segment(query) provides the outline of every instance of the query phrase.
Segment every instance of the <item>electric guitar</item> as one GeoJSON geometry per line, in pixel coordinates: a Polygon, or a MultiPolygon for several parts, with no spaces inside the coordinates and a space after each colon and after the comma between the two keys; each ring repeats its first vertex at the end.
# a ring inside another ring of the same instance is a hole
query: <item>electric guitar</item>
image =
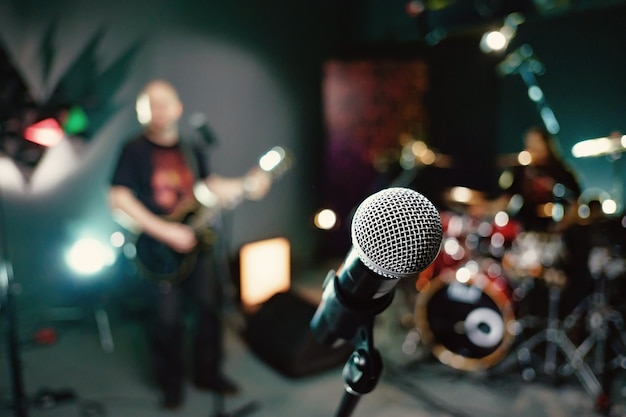
{"type": "MultiPolygon", "coordinates": [[[[198,241],[196,248],[188,253],[178,253],[162,242],[144,233],[139,234],[135,242],[135,261],[143,276],[153,282],[175,284],[184,280],[195,266],[199,252],[210,247],[215,243],[217,236],[212,227],[218,214],[225,208],[232,209],[244,199],[233,205],[226,207],[221,204],[215,196],[201,180],[194,185],[194,199],[186,204],[180,210],[165,217],[166,220],[186,224],[192,228],[198,241]]],[[[291,168],[293,161],[290,154],[281,147],[276,146],[261,156],[258,165],[260,169],[269,174],[271,180],[274,181],[291,168]]]]}

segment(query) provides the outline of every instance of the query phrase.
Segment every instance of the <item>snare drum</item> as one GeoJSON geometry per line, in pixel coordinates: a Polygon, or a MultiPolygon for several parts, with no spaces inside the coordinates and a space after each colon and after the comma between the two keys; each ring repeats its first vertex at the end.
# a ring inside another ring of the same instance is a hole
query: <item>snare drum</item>
{"type": "Polygon", "coordinates": [[[430,279],[443,273],[450,269],[455,270],[467,261],[481,257],[501,259],[507,249],[511,247],[521,229],[518,223],[509,219],[508,215],[502,211],[492,218],[479,219],[451,211],[444,211],[440,213],[443,229],[441,249],[433,263],[424,271],[420,275],[420,279],[426,278],[430,279]]]}
{"type": "Polygon", "coordinates": [[[417,296],[415,311],[415,322],[425,344],[439,361],[456,369],[467,371],[476,371],[490,368],[505,358],[514,343],[517,327],[511,293],[507,280],[503,277],[500,265],[491,259],[469,261],[456,269],[451,269],[430,280],[417,296]]]}
{"type": "Polygon", "coordinates": [[[468,245],[469,236],[474,233],[474,226],[471,220],[468,216],[451,211],[442,211],[440,215],[443,229],[443,233],[441,249],[433,263],[421,275],[421,277],[427,276],[428,279],[438,275],[451,268],[457,268],[473,256],[472,250],[468,245]]]}

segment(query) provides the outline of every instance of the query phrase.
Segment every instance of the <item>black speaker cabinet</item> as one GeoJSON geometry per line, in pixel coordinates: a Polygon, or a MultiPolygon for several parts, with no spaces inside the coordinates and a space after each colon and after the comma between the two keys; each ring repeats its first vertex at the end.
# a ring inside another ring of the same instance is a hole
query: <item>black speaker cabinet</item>
{"type": "Polygon", "coordinates": [[[284,375],[292,377],[299,377],[316,373],[339,365],[343,365],[353,350],[352,346],[346,343],[339,347],[331,348],[317,342],[309,328],[309,324],[317,307],[293,292],[289,291],[276,294],[269,299],[255,312],[249,315],[243,335],[249,347],[259,358],[284,375]]]}

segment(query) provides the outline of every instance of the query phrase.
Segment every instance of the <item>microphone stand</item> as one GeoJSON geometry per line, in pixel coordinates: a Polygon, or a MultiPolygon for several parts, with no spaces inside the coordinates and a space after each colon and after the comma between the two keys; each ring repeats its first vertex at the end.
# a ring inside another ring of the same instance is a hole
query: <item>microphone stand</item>
{"type": "MultiPolygon", "coordinates": [[[[234,298],[236,290],[233,285],[228,264],[228,257],[227,253],[230,241],[229,238],[231,228],[227,227],[227,220],[220,214],[219,219],[220,238],[216,247],[211,254],[215,268],[216,277],[220,282],[220,286],[222,290],[223,298],[227,300],[227,309],[232,310],[236,309],[234,298]]],[[[216,392],[213,396],[213,408],[210,417],[243,417],[254,412],[260,407],[257,401],[251,401],[233,410],[226,410],[225,397],[222,393],[216,392]]]]}
{"type": "Polygon", "coordinates": [[[373,321],[364,325],[357,331],[361,339],[355,346],[354,351],[345,363],[343,370],[343,374],[345,390],[344,395],[338,408],[335,415],[337,417],[348,417],[352,414],[362,395],[366,394],[372,391],[377,384],[383,369],[382,359],[380,354],[373,344],[373,321]]]}
{"type": "Polygon", "coordinates": [[[344,296],[334,270],[330,270],[325,278],[322,303],[310,323],[310,327],[314,334],[320,342],[326,345],[332,345],[341,340],[348,341],[354,346],[354,350],[344,365],[343,374],[345,391],[335,415],[337,417],[350,417],[356,407],[362,395],[369,393],[376,387],[383,369],[382,358],[373,341],[373,331],[375,317],[389,306],[394,296],[393,290],[378,298],[369,301],[365,304],[350,302],[349,298],[344,296]]]}

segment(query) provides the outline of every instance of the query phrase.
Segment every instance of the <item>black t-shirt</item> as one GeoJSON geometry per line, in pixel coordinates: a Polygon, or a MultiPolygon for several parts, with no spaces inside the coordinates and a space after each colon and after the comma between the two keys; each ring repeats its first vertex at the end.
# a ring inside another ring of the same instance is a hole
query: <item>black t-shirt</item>
{"type": "Polygon", "coordinates": [[[566,206],[576,203],[581,191],[578,181],[569,169],[560,164],[555,163],[544,165],[517,166],[512,170],[513,180],[511,186],[505,191],[512,195],[516,194],[522,197],[522,205],[516,216],[528,230],[546,231],[553,222],[552,218],[540,215],[538,210],[545,204],[558,202],[566,206]],[[555,187],[558,183],[563,186],[563,195],[555,195],[555,187]]]}
{"type": "Polygon", "coordinates": [[[149,210],[158,215],[166,215],[174,212],[181,203],[193,198],[193,184],[199,178],[206,178],[209,174],[209,168],[208,159],[199,145],[194,142],[187,142],[169,147],[160,146],[147,139],[144,134],[127,141],[123,148],[111,180],[111,185],[125,186],[132,190],[135,195],[149,210]]]}

